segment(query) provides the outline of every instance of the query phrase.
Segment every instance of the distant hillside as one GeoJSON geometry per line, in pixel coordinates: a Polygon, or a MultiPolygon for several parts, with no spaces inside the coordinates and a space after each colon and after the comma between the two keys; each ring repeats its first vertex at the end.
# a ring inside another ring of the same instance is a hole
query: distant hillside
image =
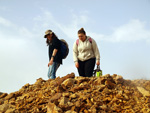
{"type": "Polygon", "coordinates": [[[62,78],[58,77],[54,80],[48,79],[50,80],[44,80],[40,78],[32,85],[28,84],[24,85],[20,90],[9,94],[3,93],[0,97],[0,112],[4,113],[62,113],[150,113],[150,80],[124,80],[123,77],[115,74],[111,76],[108,74],[101,77],[77,77],[73,74],[69,74],[62,78]]]}

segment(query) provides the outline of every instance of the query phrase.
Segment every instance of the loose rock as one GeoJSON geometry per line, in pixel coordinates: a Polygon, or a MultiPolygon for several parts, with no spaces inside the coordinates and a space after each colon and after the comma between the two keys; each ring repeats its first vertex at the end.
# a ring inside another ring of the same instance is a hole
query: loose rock
{"type": "Polygon", "coordinates": [[[3,93],[0,97],[0,112],[13,113],[150,113],[150,80],[124,80],[122,76],[116,74],[112,75],[108,74],[100,77],[77,77],[72,73],[60,78],[59,76],[55,79],[44,80],[40,78],[33,84],[26,84],[18,91],[9,94],[3,93]]]}

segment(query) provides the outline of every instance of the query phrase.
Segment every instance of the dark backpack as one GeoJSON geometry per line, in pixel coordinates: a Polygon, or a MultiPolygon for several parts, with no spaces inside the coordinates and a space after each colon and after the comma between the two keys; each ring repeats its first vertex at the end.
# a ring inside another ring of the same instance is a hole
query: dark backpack
{"type": "Polygon", "coordinates": [[[61,50],[61,55],[62,59],[65,59],[67,56],[69,52],[69,48],[67,43],[64,39],[60,39],[61,43],[61,47],[60,52],[61,50]]]}

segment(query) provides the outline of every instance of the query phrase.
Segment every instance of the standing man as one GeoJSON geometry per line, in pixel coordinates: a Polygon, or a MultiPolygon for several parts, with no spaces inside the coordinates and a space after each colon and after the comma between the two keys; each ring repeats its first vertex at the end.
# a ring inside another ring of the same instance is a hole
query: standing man
{"type": "Polygon", "coordinates": [[[49,66],[48,73],[48,78],[51,79],[55,79],[56,77],[56,72],[60,65],[61,63],[62,65],[61,51],[60,53],[61,44],[60,40],[58,38],[52,30],[47,30],[45,33],[44,38],[48,39],[46,41],[47,45],[49,48],[49,59],[48,68],[49,66]]]}

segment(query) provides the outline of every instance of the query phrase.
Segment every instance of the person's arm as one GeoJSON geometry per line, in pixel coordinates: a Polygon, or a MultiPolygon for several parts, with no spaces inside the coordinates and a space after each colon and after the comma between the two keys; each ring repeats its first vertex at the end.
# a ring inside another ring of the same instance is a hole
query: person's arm
{"type": "Polygon", "coordinates": [[[100,55],[98,47],[94,39],[92,39],[92,45],[95,57],[96,57],[96,64],[99,65],[100,65],[100,55]]]}
{"type": "Polygon", "coordinates": [[[48,64],[48,66],[53,64],[54,58],[56,56],[57,52],[60,48],[61,45],[60,40],[59,40],[56,38],[54,38],[52,42],[52,43],[54,47],[54,49],[50,60],[48,64]]]}
{"type": "Polygon", "coordinates": [[[52,58],[51,59],[56,56],[56,54],[58,50],[56,49],[53,50],[52,58]]]}
{"type": "Polygon", "coordinates": [[[54,57],[55,57],[58,50],[56,49],[54,49],[50,60],[48,64],[48,68],[50,64],[51,66],[53,63],[54,57]]]}
{"type": "Polygon", "coordinates": [[[77,55],[78,57],[78,48],[76,42],[75,42],[73,46],[73,59],[76,67],[79,68],[78,60],[77,55]]]}

